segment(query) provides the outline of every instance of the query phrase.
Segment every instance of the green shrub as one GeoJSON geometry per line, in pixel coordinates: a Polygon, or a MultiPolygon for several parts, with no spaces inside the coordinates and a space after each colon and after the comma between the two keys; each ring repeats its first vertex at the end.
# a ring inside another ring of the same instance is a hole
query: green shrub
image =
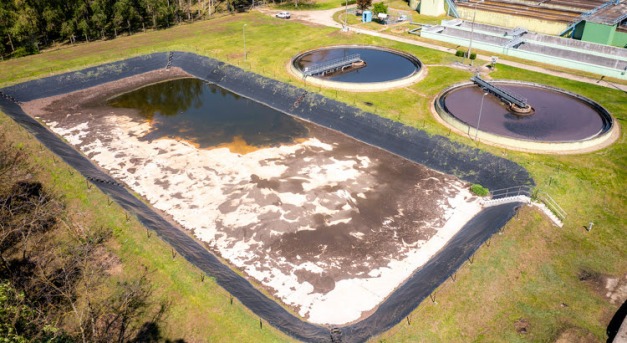
{"type": "Polygon", "coordinates": [[[470,54],[470,58],[471,60],[475,60],[476,58],[476,52],[475,54],[474,52],[470,54]]]}
{"type": "Polygon", "coordinates": [[[457,50],[455,54],[455,56],[459,57],[463,57],[465,56],[465,52],[462,50],[457,50]]]}
{"type": "Polygon", "coordinates": [[[489,193],[489,189],[486,188],[479,184],[472,184],[470,188],[471,192],[479,196],[487,196],[489,193]]]}
{"type": "Polygon", "coordinates": [[[34,49],[30,47],[19,47],[12,53],[11,57],[13,58],[17,58],[26,56],[31,55],[35,53],[34,49]]]}
{"type": "Polygon", "coordinates": [[[374,4],[373,9],[372,11],[375,16],[380,13],[388,14],[388,6],[381,2],[379,2],[374,4]]]}

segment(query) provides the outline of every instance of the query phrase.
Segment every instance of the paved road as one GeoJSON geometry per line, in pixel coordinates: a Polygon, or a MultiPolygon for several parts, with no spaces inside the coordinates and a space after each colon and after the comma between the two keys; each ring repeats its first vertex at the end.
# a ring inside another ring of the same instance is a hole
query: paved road
{"type": "MultiPolygon", "coordinates": [[[[611,83],[606,81],[601,78],[591,78],[572,74],[565,72],[556,71],[526,64],[512,61],[500,57],[498,63],[524,69],[578,81],[610,88],[622,90],[627,93],[627,85],[611,83]]],[[[296,20],[300,20],[325,26],[338,28],[342,29],[342,24],[335,22],[332,17],[335,13],[343,9],[334,9],[318,11],[297,11],[292,13],[292,18],[296,20]]],[[[454,53],[455,49],[443,47],[439,45],[397,36],[370,30],[350,26],[349,30],[356,33],[369,35],[405,43],[424,47],[450,53],[454,53]]],[[[260,12],[272,15],[279,12],[265,8],[258,8],[260,12]]],[[[477,55],[477,59],[489,62],[492,56],[481,55],[477,55]]]]}

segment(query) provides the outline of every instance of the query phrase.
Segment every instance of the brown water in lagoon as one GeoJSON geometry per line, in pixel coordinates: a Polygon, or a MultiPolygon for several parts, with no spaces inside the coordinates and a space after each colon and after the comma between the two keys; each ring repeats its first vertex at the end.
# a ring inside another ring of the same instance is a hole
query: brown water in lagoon
{"type": "Polygon", "coordinates": [[[186,78],[149,85],[121,95],[109,100],[109,106],[135,109],[150,122],[153,130],[142,139],[151,140],[166,137],[179,137],[201,148],[227,147],[234,153],[247,153],[263,147],[292,143],[308,136],[308,128],[299,120],[219,87],[194,78],[186,78]]]}
{"type": "Polygon", "coordinates": [[[589,104],[569,94],[549,89],[527,85],[504,84],[498,83],[499,87],[524,97],[535,110],[534,114],[529,116],[518,116],[512,113],[498,98],[491,94],[485,95],[480,122],[479,117],[481,102],[484,92],[480,87],[473,85],[464,86],[450,91],[443,95],[445,108],[448,112],[458,119],[474,128],[479,124],[479,130],[498,135],[519,139],[549,142],[565,142],[589,139],[605,132],[607,127],[606,122],[598,111],[589,104]]]}

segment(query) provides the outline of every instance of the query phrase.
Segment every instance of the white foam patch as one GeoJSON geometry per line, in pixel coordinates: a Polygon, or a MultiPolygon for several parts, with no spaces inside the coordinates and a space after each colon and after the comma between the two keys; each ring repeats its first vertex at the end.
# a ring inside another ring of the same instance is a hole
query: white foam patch
{"type": "MultiPolygon", "coordinates": [[[[387,266],[369,271],[364,277],[337,281],[333,290],[325,294],[314,293],[314,286],[307,282],[299,282],[294,272],[300,269],[319,274],[329,265],[322,263],[291,264],[284,259],[270,260],[267,254],[260,257],[256,252],[265,250],[262,240],[255,236],[260,215],[271,215],[278,212],[282,221],[289,224],[297,221],[275,205],[261,206],[245,195],[251,191],[250,180],[253,174],[263,179],[279,178],[289,168],[280,162],[302,149],[332,150],[334,146],[312,138],[301,143],[261,149],[244,155],[232,153],[227,149],[203,150],[185,142],[166,138],[149,142],[138,139],[151,130],[148,123],[139,124],[124,116],[111,116],[106,119],[112,128],[108,134],[98,133],[89,144],[83,144],[86,138],[95,134],[87,121],[69,128],[53,121],[47,124],[70,143],[78,146],[98,164],[150,202],[154,207],[167,213],[186,229],[193,230],[196,237],[207,243],[224,258],[264,285],[274,290],[274,295],[287,304],[298,308],[299,314],[314,323],[339,325],[358,320],[364,312],[372,310],[417,269],[439,251],[462,226],[480,210],[479,201],[468,201],[471,195],[460,182],[450,184],[452,196],[439,204],[444,211],[446,222],[430,240],[399,247],[408,250],[403,259],[391,261],[387,266]],[[251,231],[243,240],[235,240],[226,232],[218,232],[215,223],[220,223],[232,231],[249,226],[251,231]],[[229,205],[234,209],[224,214],[218,209],[220,205],[229,205]]],[[[299,173],[306,194],[284,193],[264,189],[257,191],[264,196],[276,195],[282,203],[303,208],[306,213],[318,213],[330,215],[329,223],[349,223],[351,211],[356,211],[354,193],[357,198],[365,199],[368,190],[374,187],[360,169],[373,165],[368,157],[355,156],[345,159],[330,159],[321,163],[307,165],[299,173]],[[324,190],[339,184],[355,187],[350,192],[345,189],[330,193],[324,190]],[[341,206],[326,206],[339,201],[341,206]]],[[[310,225],[293,225],[292,232],[315,229],[310,225]]],[[[280,234],[272,228],[266,234],[274,236],[280,234]]],[[[353,232],[352,237],[361,238],[364,234],[353,232]]],[[[392,217],[386,225],[393,225],[392,217]]]]}
{"type": "Polygon", "coordinates": [[[308,306],[309,321],[320,324],[343,324],[358,320],[364,312],[374,309],[379,304],[401,284],[412,275],[414,271],[422,266],[446,244],[459,230],[463,225],[481,210],[481,206],[478,200],[470,201],[466,200],[472,195],[459,183],[452,185],[459,192],[453,197],[448,199],[452,207],[442,206],[447,212],[448,218],[444,226],[435,228],[438,233],[426,242],[420,242],[419,247],[411,250],[403,260],[393,260],[385,267],[371,270],[368,278],[350,279],[337,282],[335,288],[330,292],[319,297],[308,306]]]}

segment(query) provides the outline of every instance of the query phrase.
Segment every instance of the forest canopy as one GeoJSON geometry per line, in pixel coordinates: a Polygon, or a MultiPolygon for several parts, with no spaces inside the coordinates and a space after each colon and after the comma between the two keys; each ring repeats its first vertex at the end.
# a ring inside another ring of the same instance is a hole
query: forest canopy
{"type": "Polygon", "coordinates": [[[131,34],[140,30],[165,28],[181,22],[207,18],[217,11],[224,10],[231,10],[244,7],[252,0],[1,0],[0,5],[0,54],[3,58],[23,56],[39,52],[39,50],[59,42],[71,42],[113,38],[123,34],[131,34]]]}

